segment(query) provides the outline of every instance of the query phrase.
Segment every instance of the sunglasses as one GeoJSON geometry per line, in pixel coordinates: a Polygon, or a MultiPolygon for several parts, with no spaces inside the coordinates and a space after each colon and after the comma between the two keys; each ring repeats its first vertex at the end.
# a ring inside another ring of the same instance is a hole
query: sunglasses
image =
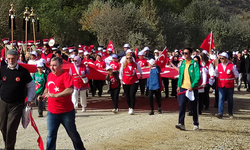
{"type": "Polygon", "coordinates": [[[188,55],[190,53],[183,53],[184,55],[188,55]]]}
{"type": "Polygon", "coordinates": [[[127,59],[132,59],[132,57],[128,57],[127,59]]]}
{"type": "Polygon", "coordinates": [[[224,58],[219,58],[222,60],[224,60],[224,58]]]}
{"type": "Polygon", "coordinates": [[[73,60],[73,62],[77,62],[77,60],[73,60]]]}

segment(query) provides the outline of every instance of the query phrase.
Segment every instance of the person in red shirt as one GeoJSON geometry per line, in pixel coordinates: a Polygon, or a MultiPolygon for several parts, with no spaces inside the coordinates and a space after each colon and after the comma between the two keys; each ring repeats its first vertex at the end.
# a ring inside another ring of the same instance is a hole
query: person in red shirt
{"type": "Polygon", "coordinates": [[[45,149],[56,149],[56,145],[57,133],[60,124],[62,124],[66,130],[72,141],[75,149],[84,150],[85,150],[83,143],[79,134],[77,131],[75,123],[75,112],[73,104],[71,100],[71,95],[73,91],[73,82],[71,77],[68,72],[64,72],[62,68],[63,64],[63,62],[62,58],[57,57],[53,57],[51,61],[50,66],[51,71],[52,71],[48,76],[47,80],[46,87],[42,96],[38,96],[38,99],[43,98],[47,98],[48,102],[47,123],[47,128],[48,132],[47,139],[47,148],[45,149]]]}
{"type": "MultiPolygon", "coordinates": [[[[140,58],[136,59],[136,61],[140,66],[142,68],[148,67],[149,66],[146,58],[144,58],[144,52],[142,51],[138,53],[138,57],[140,58]]],[[[139,79],[140,90],[141,92],[141,96],[144,97],[145,89],[145,84],[147,79],[139,79]]]]}
{"type": "Polygon", "coordinates": [[[120,66],[121,65],[117,59],[119,57],[115,54],[112,55],[112,60],[109,64],[110,67],[112,67],[114,72],[119,72],[120,66]]]}
{"type": "MultiPolygon", "coordinates": [[[[102,54],[100,53],[98,53],[96,59],[95,63],[94,61],[95,66],[99,69],[104,69],[106,68],[106,64],[102,59],[102,54]]],[[[98,96],[101,97],[103,91],[103,87],[104,83],[103,80],[93,80],[93,83],[96,88],[95,90],[98,89],[98,96]]],[[[96,91],[93,92],[96,93],[96,91]]]]}
{"type": "Polygon", "coordinates": [[[89,88],[88,83],[88,78],[85,76],[87,75],[91,72],[90,71],[87,63],[84,64],[86,65],[81,64],[81,58],[80,56],[76,56],[73,61],[73,65],[70,68],[69,73],[73,78],[73,82],[74,90],[72,96],[72,101],[74,105],[75,111],[78,107],[78,102],[79,94],[80,92],[80,100],[82,108],[82,112],[84,112],[86,111],[87,101],[86,94],[86,90],[89,88]]]}
{"type": "Polygon", "coordinates": [[[106,70],[108,71],[108,75],[106,77],[107,82],[108,80],[108,85],[110,92],[112,100],[114,105],[114,109],[112,111],[113,113],[117,113],[119,111],[118,108],[118,103],[120,88],[121,84],[120,86],[120,80],[118,74],[118,72],[113,72],[113,68],[111,66],[107,66],[106,70]]]}
{"type": "Polygon", "coordinates": [[[41,54],[41,58],[45,59],[46,63],[45,63],[48,67],[50,63],[50,62],[53,57],[55,57],[55,56],[51,51],[50,47],[47,43],[45,46],[44,44],[44,53],[41,54]]]}
{"type": "Polygon", "coordinates": [[[125,63],[122,64],[119,72],[119,76],[120,80],[122,80],[124,92],[126,96],[127,101],[129,108],[128,114],[132,115],[134,114],[135,98],[136,93],[138,88],[138,84],[139,82],[136,72],[136,70],[138,70],[140,74],[140,78],[142,78],[142,72],[141,67],[137,64],[139,63],[133,62],[132,57],[132,53],[127,53],[125,63]]]}

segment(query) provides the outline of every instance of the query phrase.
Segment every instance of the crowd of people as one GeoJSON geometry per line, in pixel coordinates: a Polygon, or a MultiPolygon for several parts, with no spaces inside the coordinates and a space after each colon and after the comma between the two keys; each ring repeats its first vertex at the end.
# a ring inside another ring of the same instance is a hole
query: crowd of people
{"type": "MultiPolygon", "coordinates": [[[[167,53],[164,66],[171,67],[179,71],[179,78],[163,78],[160,74],[162,69],[156,62],[162,54],[161,50],[150,51],[149,47],[145,47],[139,52],[132,51],[129,44],[124,44],[123,51],[116,53],[110,48],[106,49],[100,47],[86,51],[81,47],[77,49],[74,45],[66,46],[61,48],[56,44],[52,47],[48,45],[48,39],[44,39],[42,48],[39,41],[29,41],[26,51],[23,47],[23,42],[11,43],[13,50],[8,50],[4,47],[1,53],[1,67],[0,71],[1,81],[1,86],[0,115],[5,117],[0,117],[0,126],[4,139],[6,149],[13,149],[15,144],[16,131],[21,118],[20,114],[24,105],[24,100],[27,95],[27,105],[34,101],[38,108],[39,117],[43,117],[43,110],[46,110],[46,101],[47,103],[47,124],[48,128],[47,145],[47,149],[55,149],[57,132],[59,125],[63,124],[73,142],[75,149],[85,149],[75,126],[75,113],[77,113],[78,103],[79,98],[82,108],[82,112],[86,112],[88,92],[93,96],[103,97],[103,87],[106,83],[113,103],[112,113],[119,113],[119,95],[122,87],[127,101],[128,109],[128,114],[133,115],[135,111],[136,94],[139,87],[141,97],[148,97],[149,101],[150,109],[149,115],[154,115],[154,106],[153,97],[155,96],[158,108],[158,113],[162,114],[161,103],[162,92],[164,91],[165,98],[172,96],[177,98],[180,107],[178,124],[176,126],[177,129],[185,130],[184,120],[186,111],[186,104],[188,104],[188,115],[193,117],[194,130],[199,130],[199,121],[198,116],[201,115],[203,110],[208,110],[210,106],[210,101],[209,94],[211,87],[215,96],[214,108],[218,108],[217,118],[222,119],[224,102],[227,101],[229,118],[233,118],[233,103],[234,81],[236,81],[238,91],[240,91],[242,80],[245,84],[246,91],[250,91],[249,87],[250,83],[250,59],[248,49],[242,52],[233,52],[198,50],[193,50],[190,48],[186,48],[167,53]],[[103,80],[90,80],[87,76],[90,72],[89,64],[95,65],[98,68],[107,70],[106,82],[103,80]],[[37,66],[37,72],[30,73],[18,64],[26,63],[37,66]],[[143,68],[150,68],[150,73],[149,79],[142,78],[143,68]],[[62,68],[64,62],[72,63],[69,72],[65,72],[62,68]],[[171,80],[171,87],[169,85],[169,80],[171,80]],[[171,88],[171,95],[168,94],[171,88]]],[[[10,45],[8,38],[3,40],[4,45],[10,45]]]]}

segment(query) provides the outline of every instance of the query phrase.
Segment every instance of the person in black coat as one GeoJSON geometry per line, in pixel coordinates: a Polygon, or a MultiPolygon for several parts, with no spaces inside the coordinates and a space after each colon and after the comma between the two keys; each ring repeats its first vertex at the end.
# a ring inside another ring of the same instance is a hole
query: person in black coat
{"type": "Polygon", "coordinates": [[[248,54],[248,50],[246,48],[244,51],[243,59],[244,57],[245,67],[246,75],[246,79],[248,86],[247,91],[250,92],[249,88],[250,86],[250,58],[248,54]]]}

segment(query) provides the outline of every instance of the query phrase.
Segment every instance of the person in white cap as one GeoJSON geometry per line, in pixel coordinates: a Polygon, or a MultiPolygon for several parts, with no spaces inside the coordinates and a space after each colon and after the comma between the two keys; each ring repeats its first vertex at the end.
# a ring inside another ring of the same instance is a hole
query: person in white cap
{"type": "Polygon", "coordinates": [[[153,59],[149,59],[148,62],[150,69],[150,76],[147,80],[147,87],[149,91],[149,102],[151,110],[149,113],[149,115],[154,115],[154,108],[153,95],[155,95],[157,104],[158,106],[158,113],[160,114],[162,113],[161,104],[161,90],[163,90],[163,86],[162,85],[160,73],[161,71],[160,67],[155,64],[155,60],[153,59]]]}
{"type": "Polygon", "coordinates": [[[64,61],[69,61],[69,57],[68,48],[67,46],[63,46],[62,49],[62,59],[66,60],[64,61]]]}
{"type": "Polygon", "coordinates": [[[145,51],[145,53],[144,57],[149,60],[151,59],[155,59],[154,55],[150,52],[148,47],[143,47],[145,48],[141,51],[145,51]]]}
{"type": "Polygon", "coordinates": [[[224,52],[220,54],[220,59],[221,63],[219,64],[218,65],[215,70],[216,77],[218,78],[218,82],[219,100],[219,104],[217,117],[220,119],[222,119],[223,115],[223,109],[225,98],[226,95],[227,97],[228,105],[228,109],[229,117],[232,118],[233,118],[233,100],[234,86],[234,82],[235,78],[238,78],[239,74],[234,64],[228,62],[228,54],[225,52],[224,52]]]}
{"type": "MultiPolygon", "coordinates": [[[[98,53],[96,59],[95,63],[94,61],[95,66],[99,69],[104,69],[106,68],[106,64],[105,63],[102,59],[102,54],[100,53],[98,53]]],[[[98,96],[101,97],[103,92],[103,80],[94,80],[93,83],[96,88],[97,90],[98,88],[98,96]]],[[[91,91],[95,93],[94,94],[97,92],[93,91],[91,91]]]]}
{"type": "Polygon", "coordinates": [[[126,56],[126,60],[121,66],[119,73],[119,77],[123,84],[124,93],[125,93],[129,109],[128,114],[133,115],[134,113],[135,101],[135,97],[138,87],[139,80],[138,79],[136,72],[137,69],[140,74],[140,78],[142,78],[142,72],[141,68],[138,64],[131,59],[133,58],[131,53],[127,53],[126,56]]]}
{"type": "Polygon", "coordinates": [[[124,51],[122,51],[118,54],[118,58],[122,58],[122,57],[126,56],[126,52],[129,48],[130,50],[130,45],[126,43],[125,45],[124,43],[123,50],[124,51]]]}
{"type": "Polygon", "coordinates": [[[81,64],[81,60],[80,56],[76,56],[73,61],[75,62],[73,64],[70,68],[69,73],[72,77],[73,79],[73,83],[74,89],[72,95],[72,101],[74,105],[75,110],[77,110],[78,106],[78,96],[80,93],[80,100],[82,108],[82,112],[85,112],[86,110],[87,104],[86,91],[88,88],[88,79],[86,75],[88,75],[90,72],[90,70],[87,63],[83,64],[81,64]]]}
{"type": "Polygon", "coordinates": [[[156,49],[154,52],[154,56],[155,60],[157,60],[159,56],[159,50],[156,49]]]}
{"type": "Polygon", "coordinates": [[[108,75],[106,77],[107,83],[108,81],[108,86],[111,96],[112,102],[113,100],[113,106],[114,104],[112,112],[115,113],[117,113],[119,111],[118,106],[119,95],[120,91],[120,87],[121,85],[118,72],[113,72],[113,68],[111,66],[107,66],[106,69],[108,71],[108,75]]]}
{"type": "MultiPolygon", "coordinates": [[[[120,63],[123,64],[126,60],[126,56],[124,56],[120,59],[120,63]]],[[[132,55],[133,56],[133,54],[132,50],[128,49],[126,52],[127,55],[128,53],[132,55]]],[[[134,57],[132,57],[133,61],[134,62],[135,62],[135,58],[134,57]]],[[[119,59],[119,56],[118,57],[119,59]]]]}
{"type": "MultiPolygon", "coordinates": [[[[147,61],[148,60],[144,58],[144,52],[142,51],[141,50],[138,54],[138,59],[136,59],[136,61],[140,66],[142,68],[148,67],[149,65],[147,61]]],[[[145,89],[146,84],[145,86],[147,79],[139,79],[139,84],[141,93],[141,97],[144,97],[145,89]]]]}
{"type": "Polygon", "coordinates": [[[42,61],[38,61],[36,67],[37,65],[37,72],[34,73],[32,77],[32,78],[36,85],[36,89],[35,87],[36,92],[34,97],[33,99],[35,102],[36,106],[38,106],[38,112],[39,116],[37,117],[43,117],[43,111],[45,108],[46,101],[45,99],[41,99],[37,100],[37,97],[42,94],[43,94],[45,87],[45,86],[47,79],[47,74],[46,74],[43,72],[44,68],[44,63],[42,61]]]}
{"type": "Polygon", "coordinates": [[[107,56],[104,60],[107,66],[108,65],[109,65],[112,60],[113,60],[112,53],[112,49],[110,48],[108,48],[107,51],[108,58],[107,56]]]}
{"type": "Polygon", "coordinates": [[[121,65],[119,61],[117,60],[118,56],[116,54],[112,54],[112,60],[109,64],[110,67],[112,67],[114,72],[119,72],[120,67],[121,65]]]}
{"type": "Polygon", "coordinates": [[[29,59],[28,64],[36,65],[37,63],[37,59],[36,61],[37,56],[37,52],[36,51],[32,51],[31,53],[30,51],[30,61],[29,59]]]}

